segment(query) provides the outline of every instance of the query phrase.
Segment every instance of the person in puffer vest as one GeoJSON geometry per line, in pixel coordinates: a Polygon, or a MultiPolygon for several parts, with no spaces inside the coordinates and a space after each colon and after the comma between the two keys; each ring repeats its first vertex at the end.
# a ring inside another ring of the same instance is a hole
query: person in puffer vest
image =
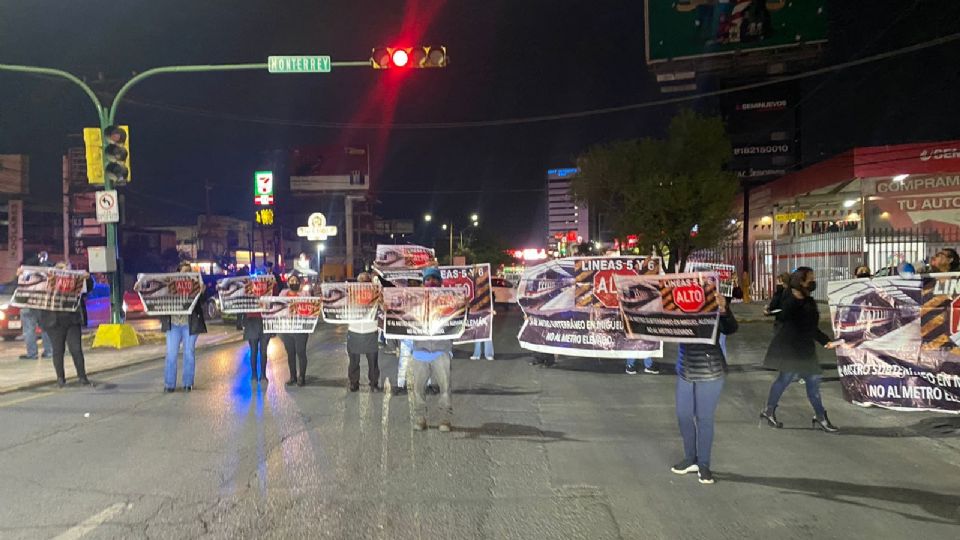
{"type": "Polygon", "coordinates": [[[710,463],[714,424],[714,416],[723,386],[727,365],[723,349],[719,343],[719,336],[734,334],[739,326],[730,308],[728,299],[718,295],[720,314],[717,341],[708,344],[692,343],[680,343],[677,364],[676,412],[684,447],[685,459],[671,468],[676,475],[697,471],[700,483],[713,484],[714,479],[710,469],[710,463]]]}

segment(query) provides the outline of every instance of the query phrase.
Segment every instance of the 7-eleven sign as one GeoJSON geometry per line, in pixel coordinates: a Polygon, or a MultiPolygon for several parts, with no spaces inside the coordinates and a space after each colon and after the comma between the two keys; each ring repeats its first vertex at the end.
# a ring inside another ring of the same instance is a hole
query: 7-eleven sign
{"type": "Polygon", "coordinates": [[[273,175],[272,171],[257,171],[255,174],[254,196],[271,196],[274,194],[273,183],[273,175]]]}

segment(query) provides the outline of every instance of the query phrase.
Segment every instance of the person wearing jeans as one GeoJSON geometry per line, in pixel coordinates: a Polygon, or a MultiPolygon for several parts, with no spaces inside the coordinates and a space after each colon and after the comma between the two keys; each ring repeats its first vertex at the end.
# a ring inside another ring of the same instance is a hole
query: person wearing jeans
{"type": "Polygon", "coordinates": [[[472,360],[478,360],[481,356],[482,353],[487,360],[492,361],[494,360],[494,352],[493,339],[478,341],[475,344],[472,356],[469,358],[472,360]]]}
{"type": "Polygon", "coordinates": [[[800,267],[791,274],[788,285],[790,289],[784,294],[781,306],[781,324],[769,346],[764,361],[764,367],[775,369],[780,372],[770,388],[765,408],[760,413],[760,420],[775,428],[783,428],[783,423],[776,418],[776,409],[783,392],[796,377],[804,381],[809,402],[814,410],[813,427],[828,432],[835,432],[839,429],[831,423],[823,406],[820,394],[820,383],[822,371],[817,358],[815,341],[827,348],[835,347],[828,336],[819,329],[819,312],[816,302],[811,296],[816,288],[815,274],[812,268],[800,267]]]}
{"type": "MultiPolygon", "coordinates": [[[[723,350],[716,339],[712,344],[680,343],[677,363],[676,412],[683,443],[684,459],[672,467],[671,471],[677,474],[698,473],[700,483],[713,485],[714,479],[710,468],[714,426],[714,417],[724,383],[727,364],[723,350]]],[[[738,325],[725,298],[718,295],[718,302],[721,312],[718,325],[720,333],[726,335],[736,332],[738,325]]]]}
{"type": "MultiPolygon", "coordinates": [[[[651,358],[643,358],[644,372],[648,374],[659,374],[659,370],[656,366],[654,360],[651,358]]],[[[628,358],[625,363],[626,370],[624,371],[628,374],[634,375],[638,373],[637,365],[638,359],[634,358],[628,358]]]]}
{"type": "MultiPolygon", "coordinates": [[[[20,359],[38,359],[38,350],[36,332],[39,325],[39,313],[29,308],[21,308],[20,315],[23,335],[26,346],[26,354],[20,356],[20,359]]],[[[43,347],[43,357],[47,358],[52,357],[53,353],[50,337],[46,331],[41,332],[43,347]]]]}
{"type": "MultiPolygon", "coordinates": [[[[197,340],[200,334],[207,332],[202,306],[205,304],[205,294],[201,292],[192,312],[187,315],[169,315],[160,317],[161,329],[166,335],[166,350],[164,376],[164,392],[174,392],[177,384],[178,355],[182,343],[183,351],[183,373],[182,382],[184,391],[190,392],[194,384],[195,372],[195,349],[197,340]]],[[[189,262],[181,262],[176,271],[181,272],[192,272],[189,262]]]]}

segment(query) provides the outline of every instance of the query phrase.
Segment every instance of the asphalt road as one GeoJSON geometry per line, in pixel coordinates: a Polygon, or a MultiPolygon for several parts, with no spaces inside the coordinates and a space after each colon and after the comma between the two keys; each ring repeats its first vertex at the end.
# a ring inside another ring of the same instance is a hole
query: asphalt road
{"type": "MultiPolygon", "coordinates": [[[[733,365],[719,406],[713,463],[718,482],[710,487],[671,473],[668,467],[682,457],[673,404],[675,376],[626,376],[619,361],[563,358],[557,368],[533,368],[514,340],[520,316],[514,311],[498,317],[497,361],[469,361],[465,349],[453,363],[455,430],[412,432],[408,397],[346,392],[343,330],[324,325],[310,340],[310,386],[287,390],[285,357],[278,339],[271,344],[271,383],[265,388],[250,387],[245,346],[228,345],[201,355],[194,392],[162,394],[162,361],[99,376],[96,388],[39,389],[1,396],[0,407],[0,537],[5,538],[425,538],[737,538],[960,538],[960,424],[955,417],[927,413],[911,414],[859,408],[842,402],[837,381],[824,384],[824,399],[839,435],[810,431],[810,411],[800,386],[789,388],[780,409],[786,430],[758,428],[757,414],[773,375],[756,367],[770,334],[766,324],[747,324],[728,342],[733,365]]],[[[396,358],[382,354],[383,375],[394,381],[396,358]]]]}

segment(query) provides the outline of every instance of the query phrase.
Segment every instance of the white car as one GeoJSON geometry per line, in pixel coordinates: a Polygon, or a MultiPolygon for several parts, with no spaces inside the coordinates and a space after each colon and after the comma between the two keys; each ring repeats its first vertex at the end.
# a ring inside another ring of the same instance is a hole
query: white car
{"type": "Polygon", "coordinates": [[[517,303],[517,296],[516,285],[502,278],[494,277],[491,283],[493,294],[494,304],[513,304],[517,303]]]}

